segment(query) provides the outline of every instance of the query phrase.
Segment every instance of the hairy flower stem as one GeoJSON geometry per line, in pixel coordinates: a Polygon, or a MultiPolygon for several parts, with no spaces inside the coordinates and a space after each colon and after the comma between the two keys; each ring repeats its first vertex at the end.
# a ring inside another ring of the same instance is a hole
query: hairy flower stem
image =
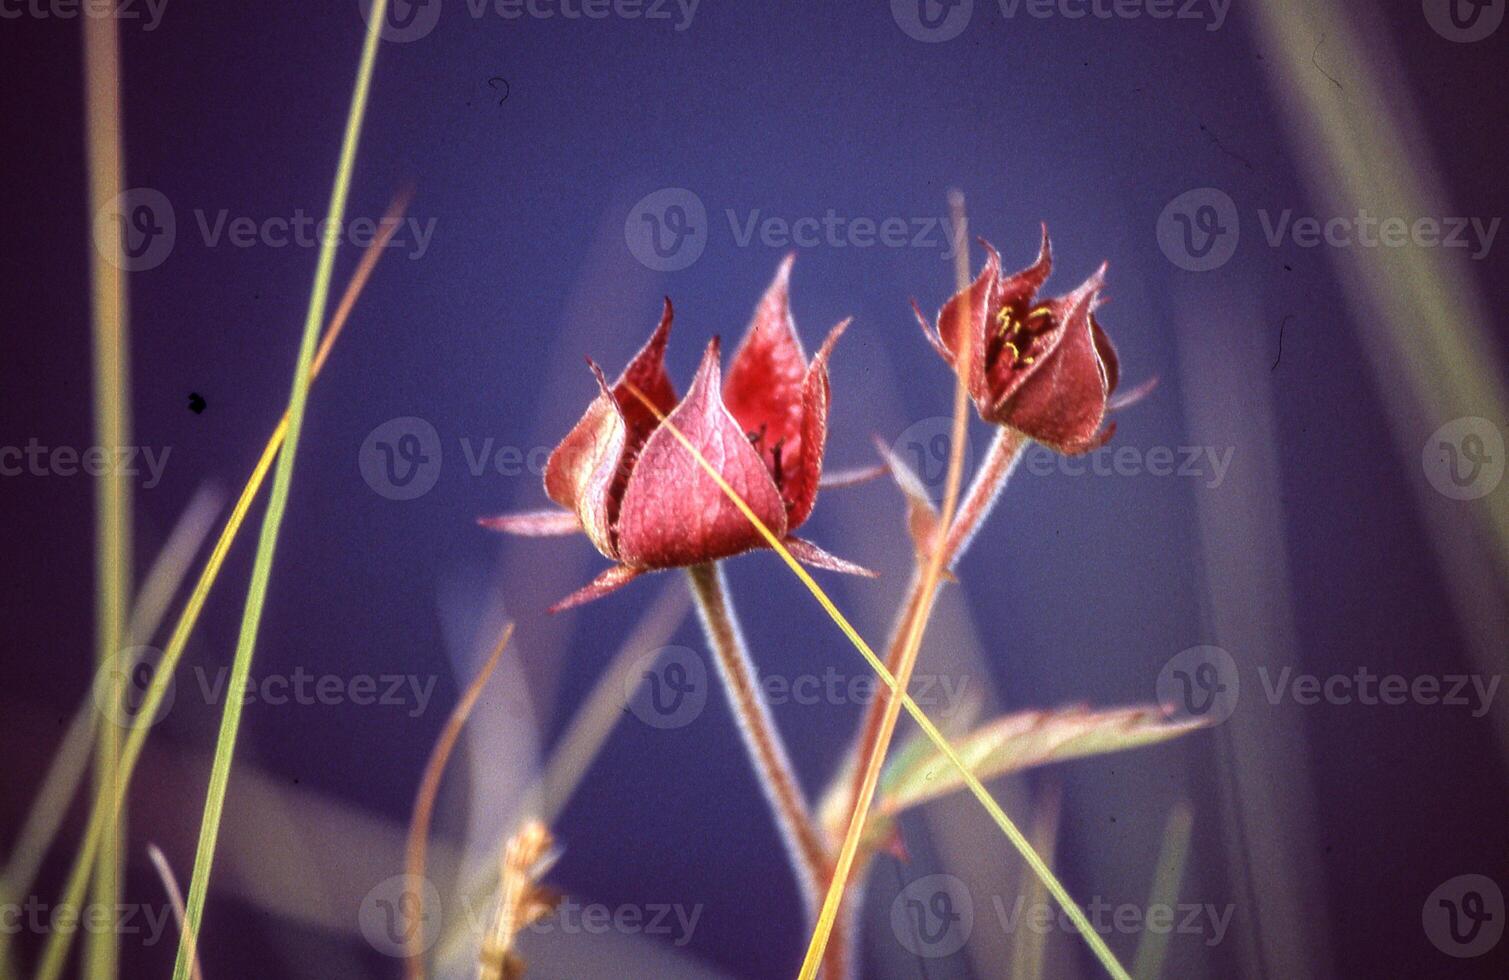
{"type": "MultiPolygon", "coordinates": [[[[967,548],[1005,485],[1029,440],[1017,431],[1003,427],[998,429],[984,461],[974,477],[944,538],[942,568],[950,570],[967,548]]],[[[920,566],[914,573],[902,613],[894,627],[887,650],[886,667],[894,674],[898,669],[912,621],[916,616],[929,617],[941,585],[924,595],[924,578],[920,566]]],[[[851,756],[853,776],[844,814],[852,813],[860,795],[864,774],[864,762],[874,749],[888,697],[879,697],[869,702],[858,741],[851,756]]]]}
{"type": "MultiPolygon", "coordinates": [[[[760,691],[757,674],[744,642],[737,618],[728,600],[725,580],[721,568],[714,562],[688,568],[692,592],[707,639],[712,648],[746,748],[754,764],[794,868],[809,920],[815,915],[817,902],[832,874],[832,860],[793,771],[788,754],[760,691]]],[[[829,980],[842,980],[846,975],[846,943],[836,935],[825,958],[829,980]]]]}

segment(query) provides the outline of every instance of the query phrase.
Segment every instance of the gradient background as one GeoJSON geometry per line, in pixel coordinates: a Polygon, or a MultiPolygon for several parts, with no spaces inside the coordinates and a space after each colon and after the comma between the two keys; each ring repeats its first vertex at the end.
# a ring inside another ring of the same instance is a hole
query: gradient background
{"type": "MultiPolygon", "coordinates": [[[[1108,327],[1129,381],[1161,379],[1152,398],[1121,416],[1116,446],[1230,445],[1235,462],[1220,487],[1205,479],[1019,473],[950,590],[918,669],[978,650],[969,678],[1004,707],[1150,702],[1167,659],[1198,643],[1227,646],[1244,670],[1238,720],[1169,745],[1052,768],[1065,791],[1058,865],[1076,897],[1143,903],[1169,806],[1192,801],[1195,839],[1181,898],[1234,907],[1225,941],[1173,935],[1170,975],[1279,974],[1264,944],[1299,947],[1316,976],[1501,975],[1509,942],[1476,961],[1447,958],[1420,927],[1425,896],[1453,875],[1509,877],[1502,699],[1481,719],[1462,706],[1269,705],[1254,669],[1286,662],[1307,673],[1481,674],[1470,645],[1505,651],[1503,582],[1487,585],[1496,618],[1463,625],[1423,515],[1476,528],[1475,503],[1440,498],[1388,427],[1389,391],[1367,367],[1369,337],[1336,284],[1336,250],[1265,242],[1257,212],[1330,215],[1309,191],[1250,17],[1234,8],[1224,22],[1007,17],[982,0],[959,38],[935,45],[909,38],[882,3],[701,4],[685,31],[671,21],[478,18],[449,0],[428,37],[382,45],[348,215],[376,217],[404,181],[418,185],[410,215],[435,229],[421,258],[395,247],[383,260],[311,401],[254,671],[438,676],[433,702],[416,718],[396,706],[249,706],[236,761],[281,790],[400,828],[431,745],[498,615],[517,618],[516,670],[493,682],[488,710],[535,717],[547,749],[655,593],[682,583],[665,574],[569,615],[541,612],[604,564],[582,539],[510,542],[476,528],[473,517],[546,502],[535,475],[472,474],[460,445],[552,446],[594,393],[583,354],[615,372],[653,326],[662,293],[678,305],[669,363],[681,390],[712,333],[734,342],[785,249],[736,241],[727,216],[940,217],[950,186],[966,192],[972,225],[1018,266],[1034,255],[1037,221],[1050,224],[1061,292],[1110,260],[1108,327]],[[1160,251],[1155,225],[1171,198],[1207,185],[1231,195],[1243,221],[1236,256],[1217,271],[1187,273],[1160,251]],[[687,269],[661,274],[635,260],[623,229],[636,200],[665,186],[692,190],[708,211],[707,248],[687,269]],[[399,415],[431,422],[444,450],[437,484],[419,500],[395,501],[373,491],[358,469],[367,434],[399,415]],[[1303,831],[1289,853],[1298,897],[1276,919],[1245,872],[1261,796],[1303,831]],[[1264,500],[1275,520],[1222,523],[1264,500]]],[[[127,186],[156,188],[174,205],[178,238],[163,265],[130,277],[135,441],[172,450],[160,486],[136,489],[139,569],[201,484],[238,490],[284,403],[316,250],[206,243],[193,212],[262,218],[324,212],[364,22],[349,3],[169,4],[156,30],[122,24],[127,186]]],[[[687,953],[727,976],[793,976],[807,933],[779,843],[720,692],[690,726],[662,732],[626,716],[555,827],[566,849],[550,880],[586,902],[703,904],[687,953]]],[[[89,445],[88,249],[78,21],[28,15],[0,22],[0,96],[6,128],[0,296],[9,341],[0,362],[3,444],[89,445]]],[[[91,675],[91,479],[0,477],[5,680],[0,685],[0,841],[8,842],[91,675]]],[[[802,247],[794,270],[794,314],[810,348],[837,318],[856,317],[835,358],[830,467],[868,462],[871,432],[890,438],[949,411],[952,378],[917,335],[908,300],[935,310],[953,281],[936,230],[928,247],[802,247]]],[[[1473,45],[1443,40],[1408,1],[1388,7],[1362,45],[1388,45],[1425,125],[1405,138],[1428,155],[1452,213],[1492,220],[1508,207],[1502,139],[1507,29],[1473,45]]],[[[330,909],[345,910],[364,890],[327,870],[357,856],[311,845],[299,819],[261,841],[223,836],[202,950],[208,976],[397,975],[360,937],[274,913],[233,883],[251,867],[302,866],[330,909]]],[[[159,840],[186,881],[218,712],[187,678],[152,741],[133,798],[130,890],[140,902],[161,900],[142,845],[159,840]]],[[[907,958],[885,924],[898,883],[937,871],[984,875],[1006,844],[966,799],[906,824],[913,864],[878,861],[867,904],[866,976],[999,976],[986,957],[907,958]]],[[[910,561],[896,491],[877,483],[824,496],[806,536],[884,573],[880,583],[821,578],[872,643],[883,640],[910,561]]],[[[865,673],[862,662],[773,556],[731,561],[733,592],[762,671],[865,673]]],[[[856,705],[779,705],[775,712],[809,792],[817,793],[859,715],[856,705]]],[[[196,631],[187,665],[229,664],[253,547],[247,529],[196,631]]],[[[1452,252],[1490,305],[1503,370],[1508,259],[1498,243],[1483,260],[1452,252]]],[[[452,774],[436,833],[459,836],[468,819],[467,777],[452,774]]],[[[174,943],[145,948],[124,940],[126,976],[164,975],[174,943]]],[[[1073,936],[1053,939],[1050,975],[1094,975],[1094,964],[1073,936]]],[[[37,890],[54,896],[77,830],[76,813],[37,890]]],[[[474,773],[509,763],[471,742],[464,763],[474,773]]],[[[982,950],[1001,933],[978,894],[982,950]]],[[[1128,961],[1138,937],[1112,934],[1110,946],[1128,961]]],[[[674,642],[703,649],[690,622],[674,642]]],[[[233,775],[228,806],[248,805],[233,775]]]]}

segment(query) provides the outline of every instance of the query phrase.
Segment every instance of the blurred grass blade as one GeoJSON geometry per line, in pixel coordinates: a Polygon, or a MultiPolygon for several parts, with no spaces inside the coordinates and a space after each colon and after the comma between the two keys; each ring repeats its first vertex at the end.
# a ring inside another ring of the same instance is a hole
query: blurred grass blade
{"type": "MultiPolygon", "coordinates": [[[[42,862],[55,839],[85,772],[99,714],[92,685],[77,710],[32,802],[12,852],[0,876],[0,902],[18,902],[31,891],[42,862]]],[[[131,646],[148,643],[161,623],[168,602],[181,585],[193,559],[208,534],[221,503],[219,492],[202,487],[181,515],[147,575],[131,615],[128,639],[131,646]]],[[[9,933],[0,930],[0,951],[8,946],[9,933]]]]}
{"type": "MultiPolygon", "coordinates": [[[[119,235],[112,235],[108,255],[98,235],[90,251],[93,337],[94,436],[97,445],[111,450],[130,444],[128,307],[123,246],[119,235]]],[[[124,168],[122,157],[118,17],[83,17],[86,133],[90,214],[98,220],[122,191],[124,168]]],[[[131,488],[125,467],[114,467],[96,482],[95,530],[96,666],[105,669],[125,637],[127,606],[131,592],[132,535],[131,488]]],[[[113,824],[98,852],[92,900],[107,909],[119,904],[121,870],[120,827],[113,824]]],[[[102,728],[95,752],[95,798],[107,799],[118,785],[119,731],[114,725],[102,728]]],[[[91,930],[87,941],[86,972],[93,977],[113,978],[117,972],[115,931],[91,930]]],[[[113,693],[123,690],[116,680],[113,693]]]]}
{"type": "MultiPolygon", "coordinates": [[[[289,418],[286,410],[269,438],[222,529],[178,619],[133,720],[121,758],[120,777],[112,800],[96,800],[86,826],[84,840],[65,885],[64,903],[75,906],[82,902],[87,873],[99,846],[102,828],[109,826],[123,800],[153,722],[204,605],[244,521],[287,435],[289,418]]],[[[340,336],[357,299],[395,231],[411,197],[412,188],[405,188],[392,202],[373,242],[369,245],[329,323],[310,372],[311,380],[318,376],[340,336]]],[[[74,932],[51,931],[45,946],[39,977],[43,980],[55,980],[62,972],[74,932]]]]}
{"type": "MultiPolygon", "coordinates": [[[[1153,883],[1145,910],[1148,915],[1155,908],[1176,908],[1190,843],[1193,815],[1189,803],[1181,801],[1171,811],[1166,823],[1153,883]]],[[[1168,930],[1143,929],[1136,954],[1132,972],[1136,980],[1156,980],[1162,973],[1168,942],[1168,930]]]]}
{"type": "MultiPolygon", "coordinates": [[[[338,240],[330,235],[322,243],[292,383],[285,442],[278,459],[256,553],[228,688],[233,692],[244,689],[250,670],[282,521],[285,514],[303,422],[320,327],[324,315],[338,240]]],[[[235,697],[226,698],[187,900],[184,937],[200,934],[203,910],[244,701],[235,697]]],[[[367,19],[367,29],[325,227],[341,228],[382,27],[386,17],[386,0],[374,0],[367,19]]],[[[173,980],[188,980],[190,962],[187,943],[181,940],[173,980]]]]}
{"type": "MultiPolygon", "coordinates": [[[[1264,61],[1289,121],[1312,196],[1335,215],[1372,214],[1391,220],[1457,214],[1435,175],[1442,170],[1429,151],[1430,123],[1415,106],[1389,29],[1369,4],[1263,3],[1248,6],[1269,57],[1264,61]],[[1317,71],[1318,38],[1324,40],[1324,71],[1317,71]],[[1345,78],[1344,90],[1329,79],[1345,78]]],[[[1477,418],[1503,432],[1509,413],[1509,390],[1487,303],[1470,269],[1490,264],[1462,261],[1459,250],[1413,243],[1405,247],[1330,249],[1361,337],[1359,346],[1374,374],[1402,460],[1413,470],[1429,437],[1446,423],[1477,418]]],[[[1509,613],[1501,597],[1509,590],[1509,494],[1502,489],[1472,501],[1447,500],[1411,471],[1411,486],[1450,585],[1444,589],[1480,672],[1500,675],[1506,668],[1505,636],[1509,613]]],[[[1509,712],[1489,715],[1502,755],[1509,759],[1509,712]]],[[[1417,16],[1411,43],[1437,41],[1417,16]]],[[[1450,43],[1434,49],[1445,57],[1450,43]]]]}
{"type": "MultiPolygon", "coordinates": [[[[1062,786],[1055,780],[1047,780],[1034,798],[1034,815],[1031,834],[1033,844],[1037,851],[1050,866],[1054,863],[1062,808],[1062,786]]],[[[1027,928],[1014,930],[1012,941],[1012,964],[1010,976],[1016,980],[1037,980],[1044,975],[1047,935],[1045,930],[1027,928]]],[[[1024,881],[1025,901],[1023,907],[1030,915],[1047,905],[1048,897],[1041,881],[1035,877],[1027,876],[1024,881]]]]}
{"type": "MultiPolygon", "coordinates": [[[[426,868],[426,848],[433,810],[444,771],[471,711],[508,645],[515,628],[510,622],[505,627],[495,647],[453,710],[429,757],[417,792],[407,839],[405,859],[406,887],[412,887],[424,879],[426,868]]],[[[412,980],[423,980],[425,973],[423,962],[425,916],[422,907],[424,888],[414,892],[416,927],[405,932],[405,975],[412,980]]]]}
{"type": "MultiPolygon", "coordinates": [[[[169,898],[181,933],[185,925],[185,911],[183,897],[179,885],[163,852],[154,844],[148,843],[148,854],[169,898]]],[[[195,949],[194,936],[184,933],[185,940],[189,948],[192,967],[192,980],[203,980],[202,970],[195,949]]]]}

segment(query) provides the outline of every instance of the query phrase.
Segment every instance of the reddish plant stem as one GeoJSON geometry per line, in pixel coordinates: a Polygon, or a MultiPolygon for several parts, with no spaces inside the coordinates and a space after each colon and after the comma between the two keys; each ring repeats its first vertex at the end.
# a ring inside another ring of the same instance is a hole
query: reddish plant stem
{"type": "MultiPolygon", "coordinates": [[[[832,874],[832,859],[794,773],[787,751],[759,689],[759,681],[729,600],[722,570],[715,562],[689,567],[688,572],[699,616],[730,699],[744,743],[758,774],[760,783],[771,806],[798,880],[808,918],[815,918],[817,901],[832,874]]],[[[843,980],[847,975],[847,944],[843,936],[835,936],[824,957],[828,980],[843,980]]]]}
{"type": "MultiPolygon", "coordinates": [[[[973,479],[954,520],[946,532],[943,544],[944,552],[942,568],[950,570],[968,546],[995,503],[1029,439],[1016,431],[1002,426],[997,431],[983,463],[973,479]]],[[[895,675],[904,651],[911,622],[915,616],[929,616],[941,585],[925,595],[920,567],[914,574],[902,614],[893,630],[886,656],[886,668],[895,675]]],[[[864,778],[864,763],[874,749],[889,694],[870,701],[851,760],[853,774],[844,813],[852,814],[859,798],[864,778]]]]}

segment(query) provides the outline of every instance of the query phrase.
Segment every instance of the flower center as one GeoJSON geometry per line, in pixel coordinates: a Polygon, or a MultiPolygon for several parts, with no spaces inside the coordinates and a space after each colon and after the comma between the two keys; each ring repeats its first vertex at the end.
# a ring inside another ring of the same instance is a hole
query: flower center
{"type": "Polygon", "coordinates": [[[1051,308],[1045,304],[1021,315],[1010,306],[1003,307],[995,318],[996,330],[992,338],[989,361],[991,367],[1002,355],[1010,357],[1007,367],[1031,365],[1036,361],[1038,336],[1052,329],[1054,323],[1051,308]]]}

